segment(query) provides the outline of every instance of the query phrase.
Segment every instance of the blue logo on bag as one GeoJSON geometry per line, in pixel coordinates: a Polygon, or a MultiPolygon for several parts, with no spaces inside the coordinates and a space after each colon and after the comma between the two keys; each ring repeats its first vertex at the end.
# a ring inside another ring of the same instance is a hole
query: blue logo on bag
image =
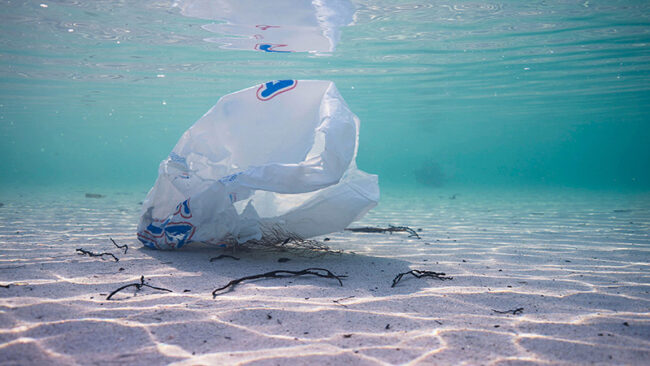
{"type": "Polygon", "coordinates": [[[167,243],[176,243],[176,248],[181,248],[191,237],[194,233],[194,227],[191,223],[182,222],[180,223],[170,223],[166,225],[165,230],[165,238],[167,243]]]}
{"type": "Polygon", "coordinates": [[[261,51],[272,53],[291,53],[295,51],[287,50],[278,50],[275,48],[285,47],[288,45],[284,44],[277,44],[261,43],[255,45],[255,49],[261,51]]]}
{"type": "Polygon", "coordinates": [[[158,226],[153,223],[147,226],[145,230],[137,235],[140,242],[150,248],[159,249],[159,245],[165,244],[167,248],[180,248],[190,241],[195,232],[195,226],[188,222],[172,222],[168,219],[163,222],[158,226]]]}
{"type": "Polygon", "coordinates": [[[179,204],[173,216],[164,221],[150,224],[141,232],[137,234],[139,240],[146,246],[150,248],[157,249],[164,244],[168,248],[180,248],[185,244],[190,241],[196,230],[193,224],[181,219],[188,219],[192,217],[189,198],[179,204]]]}
{"type": "Polygon", "coordinates": [[[273,81],[260,85],[257,91],[257,98],[262,101],[266,101],[271,99],[277,95],[288,91],[294,89],[297,85],[297,80],[276,80],[278,81],[273,81]]]}
{"type": "Polygon", "coordinates": [[[189,204],[190,199],[188,199],[178,204],[177,209],[174,213],[174,215],[179,215],[184,218],[191,218],[192,216],[189,204]]]}

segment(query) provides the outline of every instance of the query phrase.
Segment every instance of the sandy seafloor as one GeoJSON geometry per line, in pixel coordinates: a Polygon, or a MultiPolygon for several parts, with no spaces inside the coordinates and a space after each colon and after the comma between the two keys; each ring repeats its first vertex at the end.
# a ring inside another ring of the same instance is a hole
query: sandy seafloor
{"type": "Polygon", "coordinates": [[[381,204],[358,225],[406,225],[421,229],[421,240],[398,234],[333,233],[327,245],[344,253],[305,257],[294,253],[237,250],[238,260],[208,261],[225,250],[194,244],[174,253],[143,249],[136,241],[134,233],[144,192],[78,190],[66,192],[0,192],[0,335],[0,365],[77,364],[297,365],[301,364],[362,365],[414,364],[524,365],[529,364],[647,364],[650,356],[650,194],[573,191],[495,192],[431,191],[384,193],[381,204]],[[319,266],[346,277],[341,288],[335,280],[307,276],[246,282],[214,299],[210,292],[235,278],[278,269],[296,270],[319,266]],[[390,288],[394,276],[412,269],[446,272],[453,280],[404,278],[395,288],[390,288]],[[138,281],[142,274],[151,285],[173,289],[173,293],[129,288],[108,302],[105,297],[120,286],[138,281]],[[76,255],[75,248],[114,253],[120,261],[76,255]],[[113,246],[108,237],[129,245],[127,255],[113,246]],[[99,199],[84,198],[85,191],[107,195],[99,199]],[[496,313],[522,307],[520,315],[496,313]],[[279,257],[291,259],[279,264],[279,257]]]}

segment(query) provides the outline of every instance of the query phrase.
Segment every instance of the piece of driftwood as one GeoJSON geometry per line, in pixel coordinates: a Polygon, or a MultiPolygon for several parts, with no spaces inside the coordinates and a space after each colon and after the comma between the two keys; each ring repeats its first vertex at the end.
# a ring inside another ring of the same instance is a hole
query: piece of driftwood
{"type": "Polygon", "coordinates": [[[420,237],[415,230],[407,226],[393,226],[391,225],[387,228],[373,227],[369,227],[347,228],[344,230],[353,232],[374,233],[384,233],[389,232],[387,233],[400,232],[405,232],[409,233],[409,237],[414,237],[420,240],[420,237]]]}
{"type": "Polygon", "coordinates": [[[140,279],[140,283],[134,283],[125,285],[117,289],[112,292],[107,296],[106,300],[111,300],[112,296],[124,289],[131,287],[136,287],[137,290],[139,290],[143,287],[147,287],[158,290],[163,291],[169,292],[173,292],[174,291],[168,289],[154,286],[150,285],[146,283],[145,282],[144,276],[142,275],[140,279]]]}
{"type": "Polygon", "coordinates": [[[111,238],[109,238],[114,245],[118,248],[122,249],[123,247],[124,251],[124,254],[126,254],[128,250],[128,246],[127,244],[119,245],[111,238]]]}
{"type": "Polygon", "coordinates": [[[114,255],[111,253],[106,252],[100,253],[96,253],[82,249],[83,248],[77,248],[76,251],[79,252],[79,255],[87,255],[93,257],[100,257],[103,259],[104,254],[105,255],[110,256],[116,261],[114,262],[119,262],[119,258],[118,258],[114,255]]]}
{"type": "Polygon", "coordinates": [[[394,279],[391,287],[395,287],[401,280],[404,275],[410,274],[417,278],[429,277],[434,278],[441,280],[450,280],[454,278],[445,275],[447,274],[441,272],[412,270],[410,271],[398,274],[394,279]]]}
{"type": "Polygon", "coordinates": [[[212,292],[213,298],[217,296],[218,292],[229,288],[233,288],[238,284],[244,281],[262,278],[279,278],[292,277],[304,275],[312,275],[320,277],[336,279],[342,287],[341,278],[348,277],[346,276],[336,275],[327,269],[317,268],[309,268],[299,271],[278,270],[255,275],[246,276],[238,279],[233,280],[224,286],[216,289],[212,292]]]}
{"type": "Polygon", "coordinates": [[[523,313],[524,308],[522,307],[520,308],[518,308],[510,310],[501,311],[493,309],[492,309],[495,313],[504,314],[510,314],[517,315],[523,313]]]}

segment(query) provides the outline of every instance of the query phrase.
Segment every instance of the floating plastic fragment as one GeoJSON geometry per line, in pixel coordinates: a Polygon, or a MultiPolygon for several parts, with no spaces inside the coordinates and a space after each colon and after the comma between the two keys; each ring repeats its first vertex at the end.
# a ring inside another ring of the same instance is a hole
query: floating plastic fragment
{"type": "Polygon", "coordinates": [[[157,181],[143,202],[143,212],[138,228],[138,238],[147,247],[162,249],[176,249],[191,241],[231,245],[253,240],[292,238],[307,238],[342,230],[375,206],[379,199],[377,176],[358,171],[355,161],[358,140],[359,120],[348,108],[332,81],[279,80],[266,83],[224,96],[207,113],[185,132],[167,159],[161,162],[157,181]]]}

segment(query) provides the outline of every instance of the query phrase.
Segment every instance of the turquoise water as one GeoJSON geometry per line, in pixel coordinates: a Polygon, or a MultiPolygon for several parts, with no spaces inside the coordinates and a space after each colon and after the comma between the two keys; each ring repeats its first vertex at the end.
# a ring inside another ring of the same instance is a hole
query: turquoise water
{"type": "Polygon", "coordinates": [[[419,2],[392,1],[353,1],[354,24],[340,28],[340,38],[335,51],[322,53],[275,53],[228,49],[204,40],[215,35],[200,27],[212,21],[184,16],[171,1],[1,1],[0,6],[0,128],[0,191],[15,187],[132,187],[146,190],[154,183],[159,162],[167,156],[182,133],[223,95],[267,81],[279,79],[333,79],[352,111],[361,118],[359,168],[379,175],[382,189],[425,187],[452,189],[459,187],[580,188],[647,192],[650,182],[650,1],[441,1],[419,2]]]}

